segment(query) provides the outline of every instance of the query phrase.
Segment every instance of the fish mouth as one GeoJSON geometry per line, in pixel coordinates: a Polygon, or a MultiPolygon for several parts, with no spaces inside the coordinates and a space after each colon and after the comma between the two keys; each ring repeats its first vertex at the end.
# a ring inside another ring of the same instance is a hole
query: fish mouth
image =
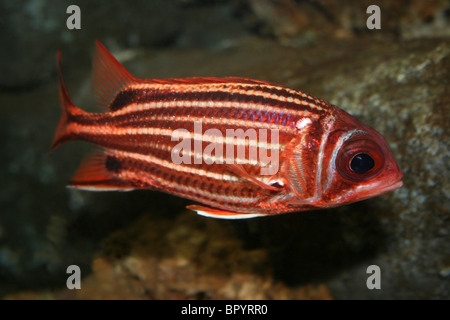
{"type": "Polygon", "coordinates": [[[403,182],[400,180],[395,183],[388,186],[380,190],[380,193],[384,193],[392,191],[399,188],[403,186],[403,182]]]}
{"type": "Polygon", "coordinates": [[[383,187],[384,186],[380,186],[376,187],[372,186],[365,190],[360,190],[355,193],[351,194],[344,195],[343,197],[338,198],[333,202],[329,204],[329,207],[340,205],[344,203],[350,203],[364,200],[372,198],[381,195],[399,188],[403,186],[403,182],[401,180],[402,174],[395,182],[383,187]]]}
{"type": "Polygon", "coordinates": [[[402,172],[399,170],[396,175],[395,177],[396,178],[391,180],[395,181],[395,182],[388,185],[379,189],[377,193],[379,194],[383,194],[397,189],[403,186],[403,182],[402,180],[403,176],[403,172],[402,172]]]}
{"type": "Polygon", "coordinates": [[[403,186],[403,182],[399,179],[403,178],[400,176],[398,180],[395,182],[386,186],[382,187],[375,188],[373,189],[368,191],[365,195],[361,194],[361,196],[360,200],[364,200],[367,199],[384,194],[397,189],[403,186]]]}
{"type": "Polygon", "coordinates": [[[378,194],[383,194],[397,189],[403,186],[403,182],[402,180],[403,176],[403,172],[399,170],[398,170],[395,175],[393,179],[390,181],[396,181],[378,190],[378,194]]]}

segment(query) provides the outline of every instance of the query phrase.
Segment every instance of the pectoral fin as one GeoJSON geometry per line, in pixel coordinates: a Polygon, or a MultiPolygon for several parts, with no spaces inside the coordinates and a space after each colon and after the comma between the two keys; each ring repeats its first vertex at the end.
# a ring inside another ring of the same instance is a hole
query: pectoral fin
{"type": "Polygon", "coordinates": [[[270,185],[263,182],[257,179],[248,173],[242,165],[238,164],[227,164],[227,168],[232,172],[237,175],[237,176],[242,177],[255,184],[263,188],[271,191],[275,191],[277,192],[283,190],[283,187],[281,186],[270,185]]]}

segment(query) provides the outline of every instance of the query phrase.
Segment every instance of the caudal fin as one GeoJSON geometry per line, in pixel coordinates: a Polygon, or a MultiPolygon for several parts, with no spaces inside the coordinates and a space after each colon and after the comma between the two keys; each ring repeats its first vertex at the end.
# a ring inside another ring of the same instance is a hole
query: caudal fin
{"type": "Polygon", "coordinates": [[[75,106],[70,97],[66,87],[64,81],[62,74],[60,61],[61,57],[61,54],[58,50],[57,59],[58,68],[59,76],[59,91],[60,99],[62,110],[62,114],[54,136],[54,138],[51,146],[51,150],[55,149],[60,145],[66,142],[75,138],[71,132],[68,126],[70,122],[71,116],[78,114],[82,114],[87,113],[76,106],[75,106]]]}

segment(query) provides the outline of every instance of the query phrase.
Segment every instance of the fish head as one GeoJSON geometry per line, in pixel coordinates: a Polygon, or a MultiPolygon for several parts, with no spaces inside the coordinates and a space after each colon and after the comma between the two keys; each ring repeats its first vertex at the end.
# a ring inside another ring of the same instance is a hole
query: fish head
{"type": "Polygon", "coordinates": [[[364,124],[344,111],[340,110],[330,126],[329,133],[323,149],[321,177],[320,178],[323,205],[327,207],[354,202],[374,197],[401,187],[403,174],[398,165],[385,139],[380,133],[364,124]]]}

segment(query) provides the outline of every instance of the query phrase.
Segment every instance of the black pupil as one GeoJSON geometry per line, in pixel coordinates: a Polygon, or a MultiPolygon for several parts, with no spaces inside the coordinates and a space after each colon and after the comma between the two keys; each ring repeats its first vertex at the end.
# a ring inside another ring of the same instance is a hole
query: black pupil
{"type": "Polygon", "coordinates": [[[350,163],[350,167],[352,171],[359,174],[363,174],[368,172],[369,171],[375,166],[375,162],[373,158],[369,155],[365,153],[361,153],[356,155],[352,158],[352,159],[350,163]]]}

